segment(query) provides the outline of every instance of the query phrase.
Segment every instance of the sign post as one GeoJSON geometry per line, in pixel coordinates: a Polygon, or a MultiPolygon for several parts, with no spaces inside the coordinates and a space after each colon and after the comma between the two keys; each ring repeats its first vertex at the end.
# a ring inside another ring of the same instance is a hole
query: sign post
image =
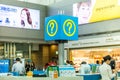
{"type": "Polygon", "coordinates": [[[62,15],[57,15],[53,16],[47,17],[45,19],[45,26],[44,30],[45,34],[44,32],[45,41],[52,41],[52,40],[57,42],[58,43],[58,47],[59,61],[59,65],[63,65],[64,63],[64,43],[68,41],[69,40],[78,40],[78,19],[77,17],[62,15]]]}

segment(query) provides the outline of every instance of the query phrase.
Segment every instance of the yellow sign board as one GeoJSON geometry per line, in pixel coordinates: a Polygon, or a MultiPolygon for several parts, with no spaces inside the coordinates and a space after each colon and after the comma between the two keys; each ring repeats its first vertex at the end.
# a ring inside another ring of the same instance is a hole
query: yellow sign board
{"type": "Polygon", "coordinates": [[[94,22],[106,20],[117,18],[120,18],[120,0],[89,0],[86,2],[80,2],[73,5],[73,15],[78,17],[78,23],[81,24],[89,23],[94,22]]]}

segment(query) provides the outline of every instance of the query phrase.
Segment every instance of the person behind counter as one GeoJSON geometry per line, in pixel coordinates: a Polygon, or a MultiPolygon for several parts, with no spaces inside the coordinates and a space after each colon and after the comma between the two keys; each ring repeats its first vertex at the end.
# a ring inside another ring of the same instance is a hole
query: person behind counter
{"type": "Polygon", "coordinates": [[[83,61],[81,64],[80,68],[80,72],[79,70],[80,74],[89,74],[91,70],[91,68],[89,64],[86,63],[88,62],[83,61]]]}
{"type": "Polygon", "coordinates": [[[28,71],[30,71],[30,62],[28,60],[25,65],[26,74],[28,71]]]}
{"type": "Polygon", "coordinates": [[[70,61],[68,60],[67,59],[65,65],[70,65],[70,61]]]}
{"type": "Polygon", "coordinates": [[[100,65],[100,63],[97,59],[96,64],[99,65],[100,65]]]}
{"type": "Polygon", "coordinates": [[[99,69],[100,63],[97,59],[96,64],[96,71],[94,72],[99,73],[99,69]]]}
{"type": "Polygon", "coordinates": [[[50,60],[49,64],[48,62],[49,66],[57,66],[56,62],[54,61],[56,60],[51,59],[53,60],[50,60]]]}
{"type": "Polygon", "coordinates": [[[116,70],[113,74],[112,71],[112,70],[109,64],[110,64],[111,58],[111,57],[112,56],[108,55],[104,57],[103,56],[104,62],[99,68],[100,73],[102,77],[102,80],[110,80],[116,76],[116,70]]]}
{"type": "Polygon", "coordinates": [[[20,58],[16,58],[16,63],[13,64],[12,68],[12,72],[19,73],[17,74],[21,76],[25,74],[25,68],[23,64],[21,62],[20,58]]]}
{"type": "Polygon", "coordinates": [[[116,64],[114,59],[112,57],[110,64],[112,70],[114,71],[116,64]]]}
{"type": "Polygon", "coordinates": [[[31,71],[34,71],[35,67],[35,63],[33,62],[31,62],[30,65],[31,71]]]}

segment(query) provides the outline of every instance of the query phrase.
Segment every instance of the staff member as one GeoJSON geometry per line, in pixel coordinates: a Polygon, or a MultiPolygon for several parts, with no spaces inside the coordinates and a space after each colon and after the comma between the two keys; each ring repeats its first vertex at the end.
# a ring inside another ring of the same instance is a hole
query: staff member
{"type": "Polygon", "coordinates": [[[25,69],[24,65],[19,61],[21,61],[20,58],[16,58],[16,62],[17,63],[13,64],[12,68],[12,72],[15,72],[19,74],[20,75],[24,75],[25,73],[25,69]]]}
{"type": "Polygon", "coordinates": [[[89,74],[91,70],[90,67],[89,63],[88,65],[87,62],[83,61],[81,64],[80,69],[80,74],[89,74]]]}
{"type": "Polygon", "coordinates": [[[116,72],[112,73],[112,72],[111,68],[109,64],[110,64],[111,57],[112,56],[108,55],[104,57],[103,56],[104,62],[99,68],[100,73],[102,77],[102,80],[110,80],[116,76],[116,72]]]}

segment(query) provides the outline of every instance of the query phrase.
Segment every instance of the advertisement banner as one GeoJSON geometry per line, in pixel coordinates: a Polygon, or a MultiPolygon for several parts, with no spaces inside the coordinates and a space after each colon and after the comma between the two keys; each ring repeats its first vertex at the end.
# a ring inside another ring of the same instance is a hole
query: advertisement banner
{"type": "Polygon", "coordinates": [[[60,77],[75,77],[76,76],[75,72],[75,68],[71,65],[60,65],[59,68],[60,77]]]}
{"type": "Polygon", "coordinates": [[[4,26],[18,28],[34,29],[40,29],[40,14],[39,10],[37,10],[25,8],[12,6],[0,4],[0,26],[4,26]]]}
{"type": "Polygon", "coordinates": [[[9,60],[0,60],[0,73],[5,73],[9,72],[9,60]]]}
{"type": "Polygon", "coordinates": [[[47,71],[47,76],[53,78],[55,77],[55,72],[57,72],[57,76],[59,76],[59,67],[57,66],[48,66],[47,71]]]}
{"type": "Polygon", "coordinates": [[[120,18],[120,0],[105,0],[107,1],[101,0],[89,0],[86,2],[80,2],[73,4],[73,16],[79,17],[78,18],[78,23],[80,24],[84,24],[94,22],[100,21],[113,19],[118,18],[120,18]]]}

